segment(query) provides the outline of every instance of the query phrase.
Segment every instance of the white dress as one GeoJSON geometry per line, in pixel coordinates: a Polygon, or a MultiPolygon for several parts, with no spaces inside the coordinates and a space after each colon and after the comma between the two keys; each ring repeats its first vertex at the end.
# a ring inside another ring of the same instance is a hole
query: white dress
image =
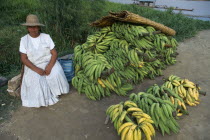
{"type": "MultiPolygon", "coordinates": [[[[69,93],[69,85],[64,73],[64,72],[59,62],[56,59],[56,62],[52,69],[50,74],[47,76],[42,76],[38,74],[26,66],[24,67],[24,71],[21,89],[21,95],[22,105],[26,107],[36,107],[52,105],[58,102],[58,95],[65,94],[69,93]]],[[[48,34],[41,33],[39,37],[35,38],[33,38],[28,34],[21,38],[19,52],[27,54],[28,59],[36,66],[44,70],[48,63],[50,62],[51,56],[50,50],[54,48],[54,44],[52,40],[48,34]]]]}

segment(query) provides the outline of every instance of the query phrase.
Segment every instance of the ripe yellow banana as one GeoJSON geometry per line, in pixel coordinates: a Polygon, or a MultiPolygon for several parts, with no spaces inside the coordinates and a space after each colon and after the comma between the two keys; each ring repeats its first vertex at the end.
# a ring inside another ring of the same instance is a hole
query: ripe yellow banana
{"type": "Polygon", "coordinates": [[[130,126],[131,126],[135,123],[131,122],[127,122],[123,124],[122,124],[118,130],[118,135],[120,135],[123,130],[127,127],[130,128],[130,126]]]}
{"type": "Polygon", "coordinates": [[[143,110],[137,107],[131,107],[127,109],[127,113],[130,112],[143,112],[143,110]]]}
{"type": "Polygon", "coordinates": [[[103,82],[102,82],[100,78],[98,78],[98,82],[104,89],[106,87],[103,82]]]}

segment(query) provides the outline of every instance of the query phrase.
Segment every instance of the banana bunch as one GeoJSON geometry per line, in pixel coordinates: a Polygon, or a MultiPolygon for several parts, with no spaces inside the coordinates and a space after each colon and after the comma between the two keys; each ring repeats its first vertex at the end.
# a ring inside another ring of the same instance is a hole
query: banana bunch
{"type": "Polygon", "coordinates": [[[93,80],[97,80],[101,75],[102,72],[106,69],[111,69],[112,67],[107,61],[105,57],[101,54],[94,54],[90,52],[86,52],[88,53],[84,53],[82,57],[82,68],[83,68],[86,75],[87,76],[93,81],[93,80]]]}
{"type": "Polygon", "coordinates": [[[142,62],[141,60],[140,62],[137,52],[134,50],[136,49],[131,49],[128,53],[128,57],[131,64],[132,64],[136,67],[139,67],[141,61],[142,62]]]}
{"type": "Polygon", "coordinates": [[[164,100],[169,100],[174,106],[177,112],[177,116],[182,116],[182,114],[188,114],[187,108],[185,104],[183,99],[177,95],[174,91],[166,87],[165,87],[164,83],[162,86],[157,86],[159,85],[155,84],[154,85],[148,88],[146,92],[147,93],[154,95],[156,97],[160,98],[164,100]]]}
{"type": "Polygon", "coordinates": [[[108,49],[109,51],[110,45],[108,44],[110,44],[112,40],[116,39],[115,33],[113,32],[111,32],[111,28],[109,27],[104,27],[106,28],[102,28],[101,31],[99,31],[92,35],[90,35],[87,37],[87,41],[83,44],[83,49],[86,51],[90,51],[94,53],[102,53],[102,54],[106,52],[108,49]]]}
{"type": "Polygon", "coordinates": [[[128,63],[129,62],[126,56],[126,52],[121,48],[115,48],[108,50],[105,54],[104,52],[104,57],[106,58],[108,63],[117,71],[122,70],[124,70],[126,63],[128,63]]]}
{"type": "Polygon", "coordinates": [[[99,84],[104,88],[110,90],[108,91],[113,91],[117,94],[122,96],[126,96],[128,91],[133,89],[133,87],[130,83],[124,82],[122,82],[122,79],[121,79],[119,74],[117,72],[113,72],[113,73],[109,75],[110,76],[105,79],[99,78],[98,79],[98,84],[99,84]]]}
{"type": "Polygon", "coordinates": [[[146,28],[145,28],[142,26],[138,26],[124,23],[120,22],[117,22],[113,24],[111,28],[111,30],[117,34],[116,36],[119,38],[124,38],[122,39],[126,38],[127,41],[131,41],[132,40],[136,37],[139,37],[143,35],[143,33],[149,33],[146,28]]]}
{"type": "Polygon", "coordinates": [[[74,50],[74,58],[75,70],[76,74],[81,68],[82,64],[82,58],[83,50],[82,45],[79,45],[75,47],[74,50]]]}
{"type": "Polygon", "coordinates": [[[73,77],[72,81],[72,85],[76,88],[77,88],[79,93],[82,94],[80,93],[85,93],[88,98],[92,100],[99,100],[103,97],[108,96],[110,96],[111,93],[110,93],[109,89],[103,87],[101,84],[97,83],[92,83],[87,76],[86,77],[83,70],[82,70],[80,71],[79,71],[75,77],[73,77]]]}
{"type": "Polygon", "coordinates": [[[125,140],[129,139],[134,140],[140,140],[144,138],[145,138],[148,140],[150,140],[152,136],[156,135],[155,134],[155,130],[152,124],[153,122],[150,116],[142,111],[141,109],[137,107],[137,105],[133,102],[128,100],[123,103],[124,102],[122,102],[116,105],[112,105],[107,109],[106,113],[110,118],[114,126],[118,133],[118,135],[121,135],[121,140],[125,140]]]}
{"type": "Polygon", "coordinates": [[[176,111],[175,106],[168,100],[163,100],[160,98],[154,96],[154,95],[148,93],[142,92],[137,93],[139,94],[132,93],[129,97],[131,101],[135,102],[138,106],[140,108],[146,113],[151,116],[151,117],[154,122],[155,127],[159,129],[161,132],[163,136],[165,133],[170,134],[171,131],[175,132],[173,133],[178,133],[179,129],[179,125],[178,124],[174,118],[173,113],[174,112],[176,111]]]}
{"type": "Polygon", "coordinates": [[[90,84],[90,80],[84,75],[84,71],[82,70],[80,71],[77,73],[76,72],[76,76],[72,78],[72,85],[76,88],[77,88],[79,93],[82,94],[80,93],[84,93],[84,87],[90,84]]]}
{"type": "Polygon", "coordinates": [[[164,34],[157,34],[155,35],[154,46],[156,46],[157,54],[158,52],[159,56],[157,56],[162,58],[164,63],[167,65],[171,65],[176,63],[176,59],[174,58],[176,55],[176,48],[178,45],[177,41],[174,38],[165,36],[164,34]],[[172,47],[165,47],[168,46],[167,45],[172,47]]]}
{"type": "Polygon", "coordinates": [[[172,90],[184,100],[185,102],[186,103],[191,106],[197,106],[195,105],[199,104],[200,99],[199,98],[199,93],[200,87],[194,83],[190,81],[187,79],[181,79],[180,77],[173,75],[169,76],[169,77],[165,83],[165,86],[171,89],[172,90]]]}

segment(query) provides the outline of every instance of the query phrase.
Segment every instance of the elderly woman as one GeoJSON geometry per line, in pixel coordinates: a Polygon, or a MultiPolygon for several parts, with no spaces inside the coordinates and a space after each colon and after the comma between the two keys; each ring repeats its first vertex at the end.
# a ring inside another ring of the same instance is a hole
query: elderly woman
{"type": "Polygon", "coordinates": [[[55,47],[54,43],[50,36],[44,33],[40,33],[40,26],[45,26],[39,22],[37,15],[28,15],[26,19],[26,23],[22,24],[23,26],[27,26],[28,34],[22,37],[20,42],[20,46],[19,50],[21,55],[21,60],[24,65],[24,71],[22,83],[21,88],[21,95],[22,105],[26,107],[38,107],[52,105],[59,101],[58,95],[65,94],[69,93],[69,85],[67,80],[64,74],[64,72],[61,66],[57,60],[57,53],[54,47],[55,47]]]}

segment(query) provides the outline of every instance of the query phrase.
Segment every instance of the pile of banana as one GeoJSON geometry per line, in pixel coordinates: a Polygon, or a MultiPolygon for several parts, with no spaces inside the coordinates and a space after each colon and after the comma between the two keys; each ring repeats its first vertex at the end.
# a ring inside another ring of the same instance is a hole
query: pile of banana
{"type": "Polygon", "coordinates": [[[121,140],[138,140],[145,139],[150,140],[152,136],[156,135],[155,134],[155,130],[152,124],[154,123],[149,115],[143,112],[143,110],[139,108],[138,107],[134,102],[127,100],[129,101],[122,102],[118,104],[114,105],[112,105],[107,109],[106,113],[110,118],[114,126],[118,133],[118,135],[121,135],[121,140]]]}
{"type": "Polygon", "coordinates": [[[143,92],[139,92],[138,94],[132,93],[129,98],[130,98],[131,101],[135,102],[138,106],[140,108],[146,113],[151,116],[152,119],[156,128],[161,131],[162,135],[166,134],[164,133],[170,134],[171,132],[178,133],[180,128],[173,115],[176,111],[175,105],[171,103],[172,102],[166,99],[162,99],[151,94],[143,92]]]}
{"type": "MultiPolygon", "coordinates": [[[[106,113],[114,124],[114,126],[117,130],[119,135],[121,135],[121,139],[142,139],[142,131],[144,134],[144,136],[147,140],[156,134],[153,126],[163,134],[161,135],[171,134],[171,132],[178,133],[180,129],[179,125],[176,120],[177,119],[184,114],[188,114],[187,108],[185,103],[191,106],[198,104],[199,98],[199,94],[201,94],[200,87],[187,79],[181,79],[179,76],[172,75],[165,79],[165,83],[160,86],[155,84],[147,89],[146,92],[140,92],[136,94],[134,93],[130,94],[129,100],[119,103],[120,104],[110,106],[107,110],[106,113]],[[143,126],[145,123],[145,129],[143,126]]],[[[205,95],[207,93],[201,93],[205,95]]]]}
{"type": "Polygon", "coordinates": [[[176,40],[172,37],[155,30],[153,27],[145,25],[135,25],[127,23],[117,22],[110,26],[104,27],[100,29],[100,31],[96,32],[92,35],[89,35],[86,42],[84,44],[76,46],[74,49],[74,56],[75,76],[72,80],[73,86],[79,90],[79,93],[85,93],[89,99],[96,100],[100,100],[101,97],[108,96],[112,93],[116,93],[119,95],[126,95],[127,91],[132,90],[132,85],[140,82],[147,77],[152,79],[156,76],[162,75],[162,69],[165,69],[167,65],[170,65],[176,63],[176,48],[178,44],[176,40]],[[82,73],[85,76],[81,76],[82,73]],[[155,32],[159,32],[158,34],[155,32]]]}
{"type": "Polygon", "coordinates": [[[173,91],[173,92],[184,100],[184,102],[191,106],[197,106],[195,105],[199,104],[200,99],[199,98],[199,93],[200,95],[199,91],[201,88],[196,84],[187,79],[182,79],[179,77],[174,75],[170,75],[172,76],[169,76],[167,80],[164,84],[164,86],[168,88],[173,91]]]}

